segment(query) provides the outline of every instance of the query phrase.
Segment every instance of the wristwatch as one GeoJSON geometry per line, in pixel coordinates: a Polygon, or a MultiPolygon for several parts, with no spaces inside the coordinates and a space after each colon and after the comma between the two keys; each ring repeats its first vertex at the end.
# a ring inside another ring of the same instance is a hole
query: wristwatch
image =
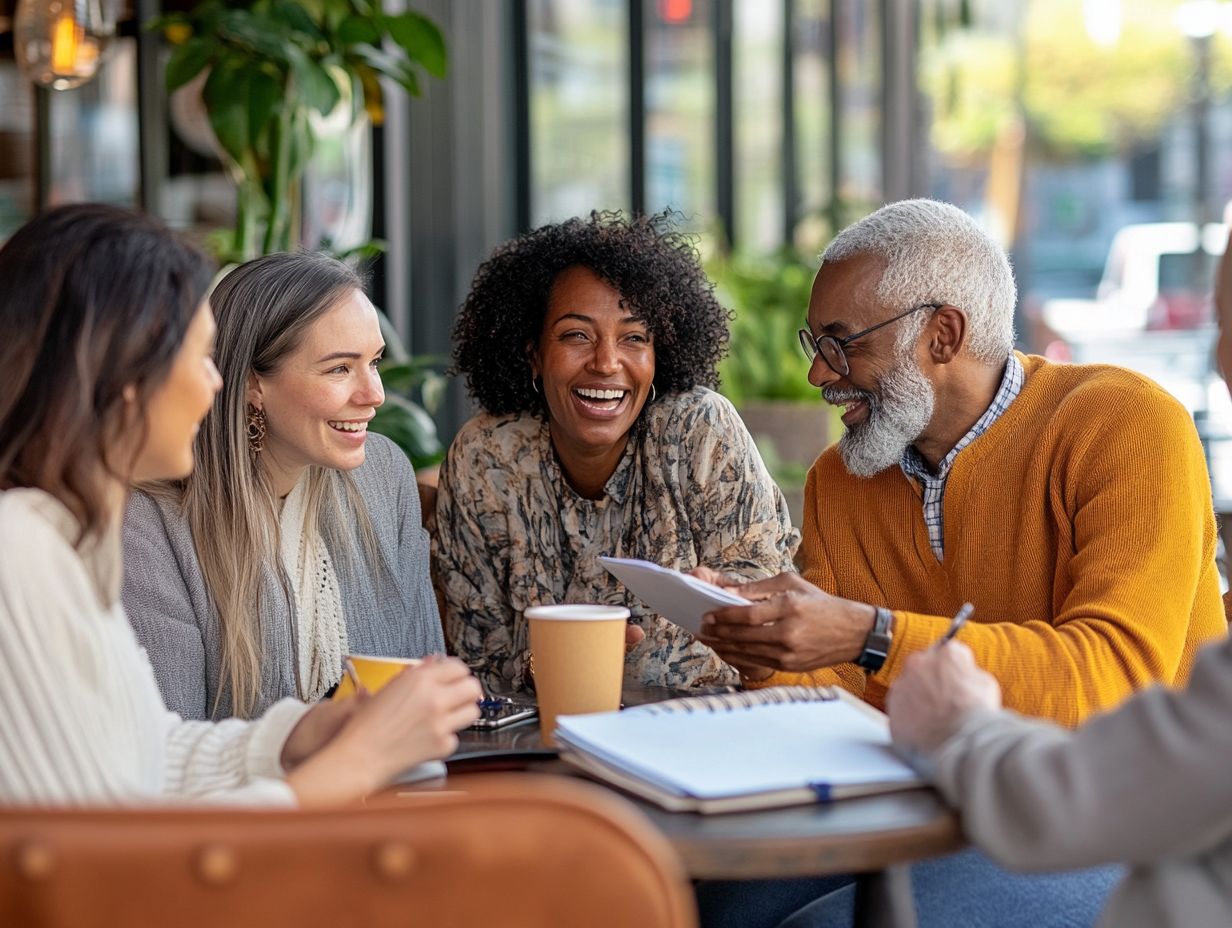
{"type": "Polygon", "coordinates": [[[855,663],[869,673],[875,672],[881,668],[887,659],[892,640],[893,615],[890,610],[877,606],[873,626],[865,640],[860,655],[856,658],[855,663]]]}

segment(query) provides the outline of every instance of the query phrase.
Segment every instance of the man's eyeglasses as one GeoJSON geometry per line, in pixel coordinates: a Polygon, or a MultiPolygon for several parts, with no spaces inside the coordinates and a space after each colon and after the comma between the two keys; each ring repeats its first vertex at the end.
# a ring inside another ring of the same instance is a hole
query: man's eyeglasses
{"type": "Polygon", "coordinates": [[[829,335],[814,337],[807,328],[801,328],[798,333],[800,343],[810,363],[820,354],[825,362],[833,371],[841,376],[846,376],[851,372],[843,347],[858,339],[924,308],[937,309],[945,304],[925,303],[911,308],[891,318],[842,339],[829,335]]]}

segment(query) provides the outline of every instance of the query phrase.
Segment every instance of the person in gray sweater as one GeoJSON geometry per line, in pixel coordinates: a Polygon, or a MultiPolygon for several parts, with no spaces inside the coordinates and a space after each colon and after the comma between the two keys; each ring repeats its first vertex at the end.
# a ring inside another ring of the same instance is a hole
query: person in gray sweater
{"type": "Polygon", "coordinates": [[[428,535],[424,532],[414,472],[404,454],[389,440],[366,430],[384,396],[376,366],[384,347],[376,313],[350,268],[322,254],[280,254],[259,259],[231,271],[209,297],[218,322],[217,362],[225,385],[195,439],[196,471],[184,481],[146,486],[132,494],[125,519],[123,603],[169,707],[185,718],[253,717],[286,695],[314,702],[338,682],[346,653],[419,658],[445,649],[430,577],[428,535]]]}

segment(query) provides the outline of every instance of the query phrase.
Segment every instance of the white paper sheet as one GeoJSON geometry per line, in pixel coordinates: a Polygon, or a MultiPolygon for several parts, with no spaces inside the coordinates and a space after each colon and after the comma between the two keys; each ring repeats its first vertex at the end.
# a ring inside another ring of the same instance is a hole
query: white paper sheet
{"type": "Polygon", "coordinates": [[[750,601],[738,595],[690,575],[643,560],[599,556],[599,561],[631,591],[658,613],[694,634],[700,633],[702,616],[718,608],[731,605],[749,605],[750,601]]]}

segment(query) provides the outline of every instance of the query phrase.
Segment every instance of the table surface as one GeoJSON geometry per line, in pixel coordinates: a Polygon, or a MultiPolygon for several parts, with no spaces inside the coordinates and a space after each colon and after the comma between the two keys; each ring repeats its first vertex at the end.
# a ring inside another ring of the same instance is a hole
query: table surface
{"type": "MultiPolygon", "coordinates": [[[[928,788],[827,803],[744,813],[709,814],[669,812],[635,797],[628,797],[673,844],[692,878],[743,879],[869,872],[916,859],[947,853],[963,847],[957,816],[941,803],[936,792],[928,788]]],[[[541,745],[537,720],[494,731],[463,731],[458,750],[448,763],[452,776],[475,770],[504,769],[563,774],[577,772],[541,745]]],[[[665,695],[644,690],[637,694],[625,694],[630,705],[665,695]]]]}

